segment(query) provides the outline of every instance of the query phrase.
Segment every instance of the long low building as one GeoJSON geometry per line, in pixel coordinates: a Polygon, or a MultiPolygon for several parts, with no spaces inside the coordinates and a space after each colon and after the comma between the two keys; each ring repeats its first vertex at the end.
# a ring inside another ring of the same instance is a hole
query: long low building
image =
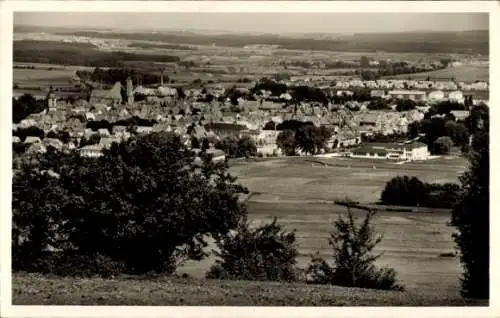
{"type": "Polygon", "coordinates": [[[353,158],[378,159],[409,160],[427,160],[429,156],[428,146],[420,142],[413,142],[411,143],[364,143],[359,147],[350,152],[349,156],[353,158]]]}

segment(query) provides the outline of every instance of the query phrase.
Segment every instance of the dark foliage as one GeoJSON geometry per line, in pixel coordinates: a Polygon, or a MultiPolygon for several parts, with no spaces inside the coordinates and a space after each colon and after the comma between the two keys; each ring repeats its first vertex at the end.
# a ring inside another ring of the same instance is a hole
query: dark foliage
{"type": "Polygon", "coordinates": [[[448,183],[444,184],[434,184],[424,183],[415,177],[402,176],[398,176],[387,182],[385,187],[381,194],[380,202],[385,205],[426,207],[431,208],[452,208],[457,202],[459,192],[459,188],[457,184],[448,183]]]}
{"type": "Polygon", "coordinates": [[[46,109],[48,104],[43,100],[35,99],[32,95],[28,94],[24,94],[17,99],[12,98],[12,114],[13,118],[12,119],[14,123],[18,123],[27,117],[31,114],[39,113],[46,109]]]}
{"type": "Polygon", "coordinates": [[[294,137],[296,146],[307,154],[313,155],[317,153],[326,146],[326,143],[333,133],[324,127],[318,127],[311,125],[305,125],[297,130],[294,137]]]}
{"type": "MultiPolygon", "coordinates": [[[[203,154],[201,167],[195,163],[196,154],[185,147],[178,136],[166,133],[153,133],[113,145],[98,159],[81,157],[77,152],[68,154],[52,151],[39,155],[37,167],[26,164],[14,176],[12,190],[13,231],[12,236],[13,270],[30,270],[30,266],[45,259],[47,248],[54,249],[73,260],[77,257],[88,258],[102,256],[124,266],[123,272],[133,274],[156,273],[172,273],[180,262],[189,259],[199,260],[204,257],[205,235],[219,236],[236,227],[241,217],[246,214],[245,206],[238,202],[238,195],[248,190],[234,183],[235,179],[227,173],[227,165],[223,163],[213,163],[209,154],[203,154]]],[[[74,261],[65,264],[57,263],[59,270],[71,267],[74,261]]]]}
{"type": "Polygon", "coordinates": [[[293,99],[297,104],[304,101],[309,102],[318,102],[324,105],[327,105],[329,101],[327,97],[323,91],[319,88],[308,86],[297,86],[292,88],[291,94],[293,99]]]}
{"type": "Polygon", "coordinates": [[[285,232],[275,218],[272,223],[262,225],[255,228],[251,228],[249,222],[242,222],[235,232],[226,235],[217,240],[217,245],[220,251],[214,251],[219,258],[207,274],[207,278],[243,280],[274,281],[292,281],[296,280],[296,273],[295,264],[298,253],[295,234],[294,232],[285,232]]]}
{"type": "Polygon", "coordinates": [[[95,133],[88,138],[85,137],[81,138],[79,145],[80,148],[89,145],[95,145],[100,143],[100,141],[101,137],[95,133]]]}
{"type": "Polygon", "coordinates": [[[284,130],[279,133],[279,134],[277,138],[276,144],[286,156],[295,156],[297,153],[297,147],[295,139],[295,132],[292,130],[284,130]]]}
{"type": "Polygon", "coordinates": [[[46,138],[53,138],[58,139],[64,143],[68,143],[71,139],[71,137],[68,131],[64,130],[62,131],[56,131],[58,132],[51,131],[47,133],[46,138]]]}
{"type": "Polygon", "coordinates": [[[371,100],[367,107],[370,110],[382,110],[389,109],[389,105],[387,101],[386,100],[381,98],[376,98],[378,99],[371,100]]]}
{"type": "Polygon", "coordinates": [[[12,143],[12,146],[13,156],[18,155],[16,156],[24,154],[27,149],[27,145],[22,142],[14,142],[16,143],[12,143]]]}
{"type": "Polygon", "coordinates": [[[114,126],[124,126],[128,127],[137,126],[151,127],[158,122],[153,119],[146,119],[135,116],[128,118],[119,120],[115,122],[109,122],[106,120],[95,121],[91,121],[87,122],[86,127],[95,131],[99,129],[107,129],[111,132],[114,126]]]}
{"type": "Polygon", "coordinates": [[[399,100],[396,104],[396,110],[399,112],[407,111],[415,109],[418,104],[415,101],[411,100],[407,99],[409,100],[399,100]]]}
{"type": "Polygon", "coordinates": [[[489,237],[490,229],[489,210],[490,206],[489,201],[490,166],[489,157],[489,112],[487,107],[483,106],[473,110],[469,121],[473,136],[472,148],[469,154],[470,167],[468,171],[463,174],[460,179],[462,187],[459,202],[455,207],[452,213],[452,223],[459,231],[453,236],[460,251],[460,259],[464,270],[461,282],[462,293],[465,297],[476,298],[489,298],[489,258],[490,244],[489,237]]]}
{"type": "Polygon", "coordinates": [[[288,88],[286,84],[279,83],[273,80],[267,78],[263,78],[258,82],[257,82],[251,90],[252,95],[253,94],[258,94],[262,90],[266,91],[270,91],[272,96],[279,96],[284,93],[288,92],[288,88]]]}
{"type": "Polygon", "coordinates": [[[40,137],[38,138],[43,139],[45,138],[45,134],[44,130],[35,126],[29,126],[31,127],[23,128],[19,128],[15,131],[13,131],[13,136],[17,136],[18,137],[24,142],[27,136],[28,137],[40,137]]]}
{"type": "Polygon", "coordinates": [[[377,268],[374,263],[381,255],[373,255],[373,250],[378,243],[382,240],[382,236],[376,236],[371,221],[376,212],[368,211],[362,223],[358,225],[349,207],[347,216],[341,216],[334,222],[334,232],[331,233],[328,241],[333,251],[333,266],[317,255],[313,256],[312,260],[305,272],[308,277],[308,281],[312,283],[337,285],[351,287],[357,287],[388,290],[404,290],[402,285],[397,284],[396,272],[391,268],[377,268]]]}
{"type": "Polygon", "coordinates": [[[302,150],[307,154],[313,155],[319,152],[326,147],[326,144],[332,134],[330,130],[324,127],[317,127],[311,124],[304,124],[300,122],[291,122],[288,126],[301,125],[296,131],[289,129],[281,131],[277,138],[277,145],[285,155],[290,156],[296,155],[298,150],[302,150]]]}
{"type": "Polygon", "coordinates": [[[431,153],[435,153],[435,143],[438,138],[443,137],[450,137],[453,142],[452,145],[459,147],[463,150],[467,150],[467,148],[469,141],[470,130],[467,126],[467,119],[465,124],[456,122],[448,118],[436,117],[421,120],[420,122],[414,122],[408,125],[409,137],[415,137],[420,134],[424,134],[422,141],[426,143],[431,153]]]}
{"type": "Polygon", "coordinates": [[[208,139],[204,138],[202,141],[201,149],[204,150],[208,150],[210,147],[210,143],[208,139]]]}
{"type": "Polygon", "coordinates": [[[311,122],[304,122],[291,119],[293,120],[286,120],[276,126],[276,130],[280,131],[287,130],[291,130],[295,131],[302,127],[302,126],[309,125],[313,125],[313,123],[311,122]]]}
{"type": "Polygon", "coordinates": [[[248,137],[245,136],[238,139],[237,138],[227,137],[219,141],[215,144],[215,148],[221,150],[225,153],[227,158],[246,158],[253,157],[257,155],[257,148],[254,141],[248,137]]]}
{"type": "Polygon", "coordinates": [[[140,70],[127,68],[111,68],[104,70],[96,67],[93,72],[81,70],[77,71],[76,75],[83,79],[89,80],[95,82],[99,82],[103,84],[112,85],[119,81],[122,85],[126,85],[127,78],[130,78],[134,83],[138,83],[140,81],[142,85],[158,84],[161,80],[160,76],[155,74],[149,73],[144,72],[140,70]]]}
{"type": "Polygon", "coordinates": [[[198,139],[199,138],[197,138],[193,136],[192,138],[191,136],[191,148],[195,149],[199,149],[200,147],[200,143],[198,139]]]}
{"type": "Polygon", "coordinates": [[[453,145],[453,142],[450,137],[446,136],[443,136],[436,139],[433,146],[433,153],[438,155],[442,155],[449,154],[453,145]]]}
{"type": "Polygon", "coordinates": [[[435,109],[437,114],[448,114],[453,110],[464,110],[466,109],[464,104],[456,103],[458,102],[448,101],[443,101],[433,106],[435,109]]]}

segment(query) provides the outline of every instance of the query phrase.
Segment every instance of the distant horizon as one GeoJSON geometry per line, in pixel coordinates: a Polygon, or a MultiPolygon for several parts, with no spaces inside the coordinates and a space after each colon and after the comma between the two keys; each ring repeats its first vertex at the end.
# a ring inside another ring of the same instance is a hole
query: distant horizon
{"type": "Polygon", "coordinates": [[[341,35],[389,33],[427,33],[450,32],[483,31],[489,31],[489,16],[485,13],[227,13],[179,12],[148,13],[140,12],[135,13],[85,12],[15,12],[14,17],[14,26],[38,27],[78,29],[103,29],[128,32],[132,31],[141,32],[173,32],[240,33],[285,35],[302,34],[341,35]],[[356,24],[351,23],[356,20],[356,24]]]}
{"type": "Polygon", "coordinates": [[[347,33],[310,31],[311,32],[288,32],[284,33],[270,32],[263,32],[247,30],[236,31],[232,30],[211,30],[191,28],[174,28],[152,29],[138,29],[134,30],[116,27],[115,28],[109,27],[70,26],[56,26],[29,24],[15,24],[14,27],[23,27],[58,28],[76,30],[84,30],[82,29],[90,30],[103,31],[124,32],[128,33],[135,31],[142,33],[145,32],[157,33],[155,32],[185,32],[215,34],[230,34],[267,35],[292,36],[295,35],[315,35],[338,36],[345,36],[361,34],[391,34],[414,33],[451,33],[474,32],[488,32],[489,28],[482,29],[462,30],[424,30],[426,29],[418,30],[396,31],[375,31],[371,32],[367,31],[361,32],[353,32],[347,33]]]}

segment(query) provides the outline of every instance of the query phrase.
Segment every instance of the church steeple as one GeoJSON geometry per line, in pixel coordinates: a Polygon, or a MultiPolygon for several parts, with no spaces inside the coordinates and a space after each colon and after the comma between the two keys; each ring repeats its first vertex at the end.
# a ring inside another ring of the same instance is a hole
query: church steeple
{"type": "Polygon", "coordinates": [[[56,108],[57,106],[57,97],[54,89],[53,88],[52,83],[49,88],[49,91],[47,97],[48,105],[49,109],[52,108],[56,108]]]}

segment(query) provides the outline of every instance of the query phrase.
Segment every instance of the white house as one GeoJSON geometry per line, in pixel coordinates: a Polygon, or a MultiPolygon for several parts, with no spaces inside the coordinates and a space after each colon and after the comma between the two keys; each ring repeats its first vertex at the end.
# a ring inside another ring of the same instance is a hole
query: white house
{"type": "Polygon", "coordinates": [[[464,97],[462,92],[460,91],[453,91],[448,94],[448,100],[451,101],[459,103],[464,103],[464,97]]]}
{"type": "Polygon", "coordinates": [[[101,137],[106,137],[110,136],[110,133],[108,129],[104,128],[99,128],[98,131],[98,135],[101,137]]]}
{"type": "Polygon", "coordinates": [[[103,145],[98,145],[92,144],[94,145],[89,145],[85,146],[80,149],[80,155],[85,157],[89,157],[96,158],[102,156],[103,154],[102,149],[103,151],[103,145]]]}
{"type": "Polygon", "coordinates": [[[42,143],[41,139],[39,137],[29,136],[25,139],[24,143],[27,144],[42,143]]]}
{"type": "Polygon", "coordinates": [[[437,102],[442,101],[445,99],[445,95],[443,91],[437,90],[438,91],[434,91],[430,92],[427,99],[431,102],[437,102]]]}
{"type": "Polygon", "coordinates": [[[452,114],[453,114],[457,121],[458,120],[463,120],[467,118],[470,114],[470,111],[466,110],[453,110],[449,112],[452,114]]]}
{"type": "Polygon", "coordinates": [[[153,128],[154,127],[144,126],[137,126],[136,128],[136,132],[139,134],[148,134],[152,132],[153,128]]]}
{"type": "Polygon", "coordinates": [[[388,94],[391,98],[396,99],[407,99],[417,101],[422,101],[426,100],[426,94],[424,91],[408,90],[393,90],[388,92],[388,94]]]}

